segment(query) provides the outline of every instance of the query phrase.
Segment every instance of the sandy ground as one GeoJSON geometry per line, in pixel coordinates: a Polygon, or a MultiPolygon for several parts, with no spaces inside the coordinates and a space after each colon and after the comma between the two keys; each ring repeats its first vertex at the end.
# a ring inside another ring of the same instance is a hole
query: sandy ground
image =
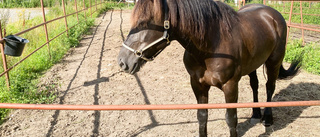
{"type": "MultiPolygon", "coordinates": [[[[46,73],[42,80],[42,85],[56,85],[59,94],[55,104],[111,105],[161,104],[196,104],[196,100],[191,89],[188,75],[182,62],[183,48],[175,41],[152,62],[146,64],[137,75],[131,75],[121,72],[116,60],[123,38],[121,34],[127,35],[130,27],[130,11],[109,11],[96,20],[96,27],[92,28],[93,35],[88,35],[83,38],[79,47],[70,50],[63,60],[46,73]]],[[[83,136],[151,136],[198,136],[198,125],[196,115],[196,110],[119,111],[71,111],[49,110],[15,110],[8,116],[8,120],[0,126],[0,136],[9,136],[13,137],[26,136],[34,137],[52,136],[56,137],[67,136],[72,136],[76,137],[83,136]]],[[[239,124],[238,125],[239,135],[246,137],[266,136],[277,137],[308,136],[320,137],[320,106],[311,107],[289,107],[273,108],[275,124],[269,128],[265,128],[262,124],[252,125],[248,122],[252,112],[250,108],[238,109],[239,124]]],[[[290,80],[277,80],[277,87],[272,101],[320,100],[320,76],[314,75],[301,71],[297,76],[290,80]]],[[[208,136],[229,136],[228,129],[224,117],[225,109],[214,109],[209,111],[208,136]]],[[[248,76],[244,76],[241,80],[239,86],[239,102],[252,102],[252,95],[248,76]]],[[[264,103],[266,99],[265,88],[265,79],[262,67],[258,70],[260,101],[264,103]]],[[[223,93],[216,88],[210,88],[210,103],[224,103],[223,93]]]]}

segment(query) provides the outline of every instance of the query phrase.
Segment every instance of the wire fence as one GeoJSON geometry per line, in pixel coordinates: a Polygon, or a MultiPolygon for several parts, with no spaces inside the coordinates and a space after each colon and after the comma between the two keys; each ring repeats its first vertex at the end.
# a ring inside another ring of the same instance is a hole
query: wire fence
{"type": "MultiPolygon", "coordinates": [[[[65,0],[62,0],[63,13],[64,15],[60,17],[47,21],[46,20],[46,16],[43,3],[43,0],[40,0],[43,19],[43,23],[36,25],[35,26],[12,35],[18,36],[43,26],[46,38],[46,43],[44,43],[39,47],[10,67],[7,66],[7,59],[5,54],[4,53],[4,42],[3,38],[4,36],[2,32],[0,34],[0,47],[2,58],[4,72],[1,73],[0,76],[1,77],[5,75],[6,79],[7,87],[10,88],[10,84],[9,71],[16,67],[35,53],[41,49],[46,46],[48,47],[49,58],[51,58],[49,45],[50,43],[51,42],[66,32],[68,36],[68,31],[75,26],[80,24],[79,17],[79,13],[83,13],[83,14],[86,19],[89,16],[93,17],[91,15],[98,11],[98,7],[99,5],[101,9],[103,3],[105,3],[105,0],[100,0],[98,4],[98,0],[92,1],[94,0],[89,0],[89,7],[86,7],[86,0],[83,0],[83,7],[81,8],[77,6],[77,0],[74,0],[74,7],[76,11],[76,12],[68,14],[66,14],[65,0]],[[48,24],[62,19],[64,19],[65,23],[65,30],[59,34],[50,39],[49,39],[47,23],[48,24]],[[76,15],[78,21],[79,22],[72,26],[68,26],[67,20],[68,21],[67,17],[72,16],[72,15],[76,15]],[[92,2],[94,2],[94,5],[92,5],[92,2]],[[77,9],[79,8],[82,10],[77,9]]],[[[0,30],[2,30],[1,26],[1,22],[0,25],[0,30]]],[[[5,34],[5,30],[4,28],[4,32],[5,34]]]]}
{"type": "MultiPolygon", "coordinates": [[[[313,6],[319,4],[319,2],[315,1],[269,1],[265,3],[267,5],[278,9],[279,12],[284,15],[288,15],[289,19],[287,20],[288,32],[287,38],[288,40],[291,28],[296,28],[301,30],[301,35],[302,43],[305,44],[305,37],[306,35],[304,30],[316,32],[320,33],[320,21],[319,23],[320,16],[319,12],[315,12],[320,10],[319,6],[315,7],[313,6]],[[295,23],[293,20],[293,18],[297,19],[295,23]]],[[[311,37],[315,37],[317,36],[313,36],[311,37]]],[[[320,39],[318,36],[318,40],[320,39]]]]}

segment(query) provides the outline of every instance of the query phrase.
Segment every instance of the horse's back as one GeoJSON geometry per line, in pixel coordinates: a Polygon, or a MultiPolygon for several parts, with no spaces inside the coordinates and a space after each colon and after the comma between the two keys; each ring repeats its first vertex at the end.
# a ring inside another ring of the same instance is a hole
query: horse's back
{"type": "Polygon", "coordinates": [[[259,4],[249,4],[239,9],[238,13],[242,19],[242,20],[249,21],[255,25],[262,25],[267,24],[270,30],[275,30],[277,34],[278,33],[279,36],[286,34],[286,28],[287,28],[285,20],[281,14],[276,10],[268,6],[263,5],[259,4]]]}
{"type": "Polygon", "coordinates": [[[251,16],[251,18],[256,19],[263,18],[264,16],[268,16],[273,19],[274,22],[278,24],[277,25],[276,27],[280,30],[277,30],[280,36],[282,32],[282,31],[287,28],[285,20],[281,14],[276,10],[268,6],[267,6],[260,4],[248,4],[250,5],[243,6],[243,7],[239,9],[238,14],[246,15],[257,15],[255,16],[251,16]]]}
{"type": "Polygon", "coordinates": [[[274,52],[278,52],[276,57],[281,63],[285,52],[286,35],[287,28],[285,20],[279,12],[272,8],[264,5],[258,4],[250,4],[252,5],[247,5],[241,8],[238,12],[240,19],[240,23],[241,33],[243,41],[243,48],[242,52],[244,57],[242,59],[243,67],[243,71],[242,75],[245,75],[251,72],[261,65],[265,63],[270,56],[274,56],[274,52]]]}

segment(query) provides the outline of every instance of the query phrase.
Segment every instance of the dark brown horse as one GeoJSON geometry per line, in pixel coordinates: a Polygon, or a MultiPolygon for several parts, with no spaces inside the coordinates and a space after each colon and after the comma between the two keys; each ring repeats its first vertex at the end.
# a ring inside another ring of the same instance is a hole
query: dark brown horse
{"type": "MultiPolygon", "coordinates": [[[[256,69],[263,64],[265,64],[268,79],[266,84],[267,92],[267,101],[270,102],[275,89],[275,84],[278,77],[284,78],[296,74],[298,67],[296,62],[286,71],[281,64],[284,57],[287,31],[286,22],[280,13],[273,9],[267,6],[257,4],[244,6],[237,13],[229,6],[223,3],[210,0],[139,0],[136,4],[132,14],[132,28],[120,51],[118,59],[119,64],[124,71],[133,74],[139,71],[143,64],[154,59],[172,40],[176,40],[185,48],[184,59],[184,63],[187,70],[190,75],[191,85],[198,103],[208,103],[208,91],[211,85],[219,88],[224,92],[226,103],[236,103],[238,99],[238,83],[242,76],[246,75],[250,75],[250,84],[253,90],[254,102],[258,102],[258,81],[256,73],[256,69]]],[[[237,136],[237,109],[227,109],[226,114],[226,119],[230,132],[230,136],[237,136]]],[[[253,108],[253,114],[252,119],[263,119],[265,126],[273,125],[272,108],[266,108],[262,117],[260,108],[253,108]]],[[[199,132],[200,136],[207,136],[207,123],[208,113],[207,109],[200,109],[197,114],[199,125],[199,132]]]]}

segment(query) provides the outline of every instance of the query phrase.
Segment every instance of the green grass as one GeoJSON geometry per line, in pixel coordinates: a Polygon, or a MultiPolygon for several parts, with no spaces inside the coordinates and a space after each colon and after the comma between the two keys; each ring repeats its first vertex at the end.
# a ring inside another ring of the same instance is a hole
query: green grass
{"type": "MultiPolygon", "coordinates": [[[[78,15],[80,24],[69,30],[69,35],[68,37],[64,34],[52,41],[49,46],[50,54],[49,54],[47,45],[42,48],[19,65],[9,72],[11,86],[9,91],[7,88],[4,76],[0,77],[0,103],[20,103],[45,104],[52,103],[55,99],[57,93],[54,92],[54,88],[60,85],[48,83],[50,84],[39,85],[39,80],[46,70],[50,69],[54,64],[58,63],[69,49],[78,45],[82,35],[88,33],[89,28],[94,25],[95,18],[101,13],[114,8],[123,8],[128,6],[124,4],[115,5],[114,3],[105,3],[101,10],[93,14],[93,19],[88,16],[85,20],[83,13],[78,15]]],[[[26,46],[21,57],[13,57],[7,56],[8,66],[10,67],[27,55],[46,42],[45,34],[43,26],[35,29],[20,36],[27,39],[30,41],[26,46]]],[[[13,34],[34,26],[43,22],[42,17],[37,17],[30,20],[26,20],[24,24],[20,21],[7,25],[7,34],[13,34]]],[[[65,26],[64,19],[61,19],[52,23],[48,24],[49,40],[65,30],[65,26]]],[[[60,6],[56,6],[51,8],[49,13],[45,16],[47,21],[63,15],[62,10],[60,6]]],[[[76,15],[68,17],[68,26],[71,27],[78,23],[76,15]]],[[[3,121],[10,110],[6,109],[0,109],[0,123],[3,121]]],[[[75,12],[73,7],[66,7],[67,14],[75,12]]],[[[3,72],[3,66],[0,64],[0,72],[3,72]]]]}
{"type": "MultiPolygon", "coordinates": [[[[317,14],[319,15],[320,11],[320,3],[313,3],[311,4],[311,8],[309,8],[309,2],[302,2],[302,13],[305,14],[317,14]]],[[[279,6],[284,6],[284,4],[275,3],[273,4],[266,4],[274,8],[280,12],[282,12],[283,17],[288,21],[289,20],[289,16],[290,10],[291,2],[286,2],[285,5],[285,7],[281,7],[279,6]],[[284,12],[286,13],[283,13],[284,12]]],[[[301,23],[300,8],[300,2],[294,2],[293,13],[298,13],[298,15],[296,14],[292,14],[291,22],[296,23],[301,23]]],[[[320,16],[309,15],[303,15],[303,23],[306,24],[320,25],[320,16]]]]}
{"type": "MultiPolygon", "coordinates": [[[[303,57],[302,62],[302,68],[308,72],[315,74],[320,75],[320,43],[318,42],[314,43],[309,43],[305,45],[302,45],[302,40],[289,40],[287,46],[286,53],[284,61],[287,62],[291,62],[301,56],[303,57]]],[[[320,14],[320,3],[318,2],[314,2],[311,4],[311,8],[309,8],[309,2],[302,2],[302,13],[305,14],[320,14]]],[[[281,5],[277,2],[272,3],[274,4],[267,4],[270,6],[274,8],[280,12],[282,12],[283,17],[288,21],[289,19],[289,14],[284,14],[283,12],[289,13],[290,11],[291,2],[286,2],[285,4],[285,8],[278,6],[283,6],[283,2],[281,5]]],[[[305,24],[320,25],[320,16],[307,15],[303,15],[303,23],[305,24]]],[[[291,22],[296,23],[301,23],[300,8],[300,2],[294,2],[293,14],[294,13],[299,13],[299,15],[292,14],[291,22]]],[[[311,35],[319,35],[319,33],[311,33],[311,35]]],[[[291,31],[294,31],[292,28],[291,31]]],[[[301,30],[297,30],[295,31],[300,31],[301,30]]]]}
{"type": "Polygon", "coordinates": [[[307,71],[314,74],[320,75],[320,44],[318,43],[310,43],[303,46],[302,45],[302,41],[300,40],[293,40],[288,42],[287,47],[286,54],[284,60],[286,62],[291,62],[302,56],[302,68],[307,71]]]}
{"type": "MultiPolygon", "coordinates": [[[[41,5],[40,0],[3,0],[0,4],[0,8],[36,8],[41,7],[41,5]]],[[[62,4],[62,0],[43,0],[43,6],[49,8],[47,7],[61,6],[62,4]]],[[[74,5],[74,0],[64,0],[64,3],[68,5],[74,5]]],[[[77,3],[80,8],[81,6],[79,5],[83,4],[83,0],[77,0],[77,3]]],[[[90,0],[85,0],[86,6],[87,7],[89,7],[90,3],[89,4],[90,0]]],[[[95,0],[91,0],[91,5],[94,5],[96,1],[95,0]]],[[[97,0],[97,3],[100,3],[100,0],[97,0]]],[[[115,0],[110,0],[113,1],[117,1],[115,0]]]]}
{"type": "MultiPolygon", "coordinates": [[[[305,14],[320,14],[320,3],[318,2],[314,2],[311,4],[311,8],[309,8],[309,2],[302,2],[302,9],[303,7],[302,13],[306,15],[303,15],[303,23],[305,24],[320,25],[320,16],[308,15],[305,14]]],[[[278,2],[280,1],[268,1],[266,5],[272,7],[280,12],[287,21],[289,20],[289,16],[291,4],[291,2],[289,1],[283,2],[286,4],[280,3],[278,2]]],[[[293,5],[293,13],[299,13],[297,14],[292,14],[291,22],[296,23],[301,23],[300,8],[300,3],[299,1],[295,1],[293,5]]],[[[226,0],[227,4],[231,6],[236,10],[238,10],[238,8],[234,3],[229,0],[226,0]]],[[[254,4],[258,3],[259,4],[263,4],[263,0],[253,0],[250,2],[245,4],[254,4]]]]}

